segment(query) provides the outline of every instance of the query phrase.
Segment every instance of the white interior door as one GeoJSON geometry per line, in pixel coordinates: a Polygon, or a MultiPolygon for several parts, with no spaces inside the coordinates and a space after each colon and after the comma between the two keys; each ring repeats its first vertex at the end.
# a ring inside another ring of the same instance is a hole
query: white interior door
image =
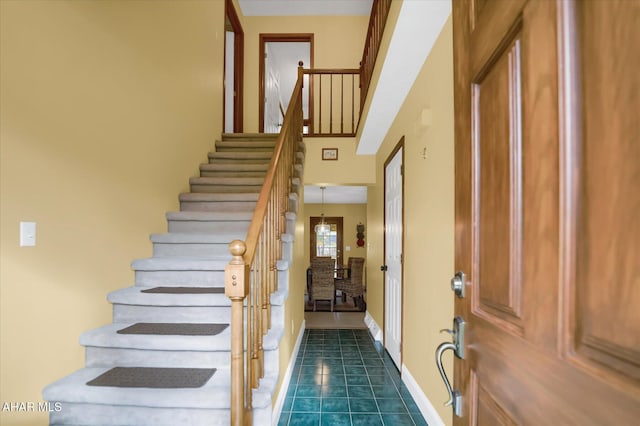
{"type": "MultiPolygon", "coordinates": [[[[311,57],[313,36],[292,34],[261,34],[261,44],[264,55],[261,64],[261,77],[264,84],[260,95],[262,99],[260,107],[260,113],[262,117],[261,128],[264,133],[279,132],[279,127],[283,122],[283,117],[288,107],[292,93],[298,79],[298,65],[301,60],[306,68],[313,68],[311,57]],[[277,91],[274,84],[277,80],[277,91]]],[[[309,76],[306,74],[303,93],[303,116],[305,120],[309,118],[309,76]]]]}
{"type": "Polygon", "coordinates": [[[402,253],[403,215],[402,151],[401,147],[385,167],[385,264],[386,268],[385,277],[385,328],[384,332],[385,348],[399,369],[401,368],[402,308],[402,253]]]}
{"type": "Polygon", "coordinates": [[[265,85],[264,100],[265,104],[264,111],[264,133],[279,133],[283,118],[281,111],[282,102],[280,88],[280,66],[277,59],[277,55],[274,55],[271,50],[271,44],[265,44],[265,85]]]}

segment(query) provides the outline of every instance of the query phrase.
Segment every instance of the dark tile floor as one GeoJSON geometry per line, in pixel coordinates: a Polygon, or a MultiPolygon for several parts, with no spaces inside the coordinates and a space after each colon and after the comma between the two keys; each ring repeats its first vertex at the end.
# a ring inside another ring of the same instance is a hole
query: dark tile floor
{"type": "Polygon", "coordinates": [[[408,425],[427,425],[409,392],[401,381],[398,371],[388,355],[378,342],[374,341],[367,330],[328,330],[314,329],[305,331],[291,379],[278,425],[321,425],[325,426],[350,425],[391,425],[395,426],[408,425]]]}

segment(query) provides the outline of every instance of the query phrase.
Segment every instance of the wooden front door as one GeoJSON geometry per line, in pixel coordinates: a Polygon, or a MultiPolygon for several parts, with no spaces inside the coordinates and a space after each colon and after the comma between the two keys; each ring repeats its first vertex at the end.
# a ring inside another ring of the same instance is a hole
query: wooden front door
{"type": "Polygon", "coordinates": [[[466,321],[465,360],[454,358],[454,387],[462,393],[462,417],[453,416],[455,425],[636,425],[640,418],[640,60],[640,0],[550,1],[528,0],[461,0],[453,2],[456,140],[456,269],[466,273],[466,297],[455,297],[455,312],[466,321]]]}

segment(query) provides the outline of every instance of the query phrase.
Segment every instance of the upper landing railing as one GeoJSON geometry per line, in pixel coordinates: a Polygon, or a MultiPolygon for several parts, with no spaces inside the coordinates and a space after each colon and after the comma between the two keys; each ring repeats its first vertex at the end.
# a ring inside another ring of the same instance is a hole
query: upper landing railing
{"type": "Polygon", "coordinates": [[[392,0],[374,0],[370,17],[364,49],[359,68],[353,69],[305,69],[303,74],[308,75],[308,87],[304,89],[309,91],[309,117],[305,121],[305,135],[330,137],[341,136],[355,136],[371,81],[373,71],[392,0]]]}

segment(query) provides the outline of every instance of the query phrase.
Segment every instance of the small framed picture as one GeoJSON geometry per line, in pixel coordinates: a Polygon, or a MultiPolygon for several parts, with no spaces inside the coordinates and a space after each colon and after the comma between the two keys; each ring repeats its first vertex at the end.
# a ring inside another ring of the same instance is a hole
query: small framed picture
{"type": "Polygon", "coordinates": [[[323,148],[322,151],[322,160],[337,160],[338,158],[338,149],[336,148],[323,148]]]}

